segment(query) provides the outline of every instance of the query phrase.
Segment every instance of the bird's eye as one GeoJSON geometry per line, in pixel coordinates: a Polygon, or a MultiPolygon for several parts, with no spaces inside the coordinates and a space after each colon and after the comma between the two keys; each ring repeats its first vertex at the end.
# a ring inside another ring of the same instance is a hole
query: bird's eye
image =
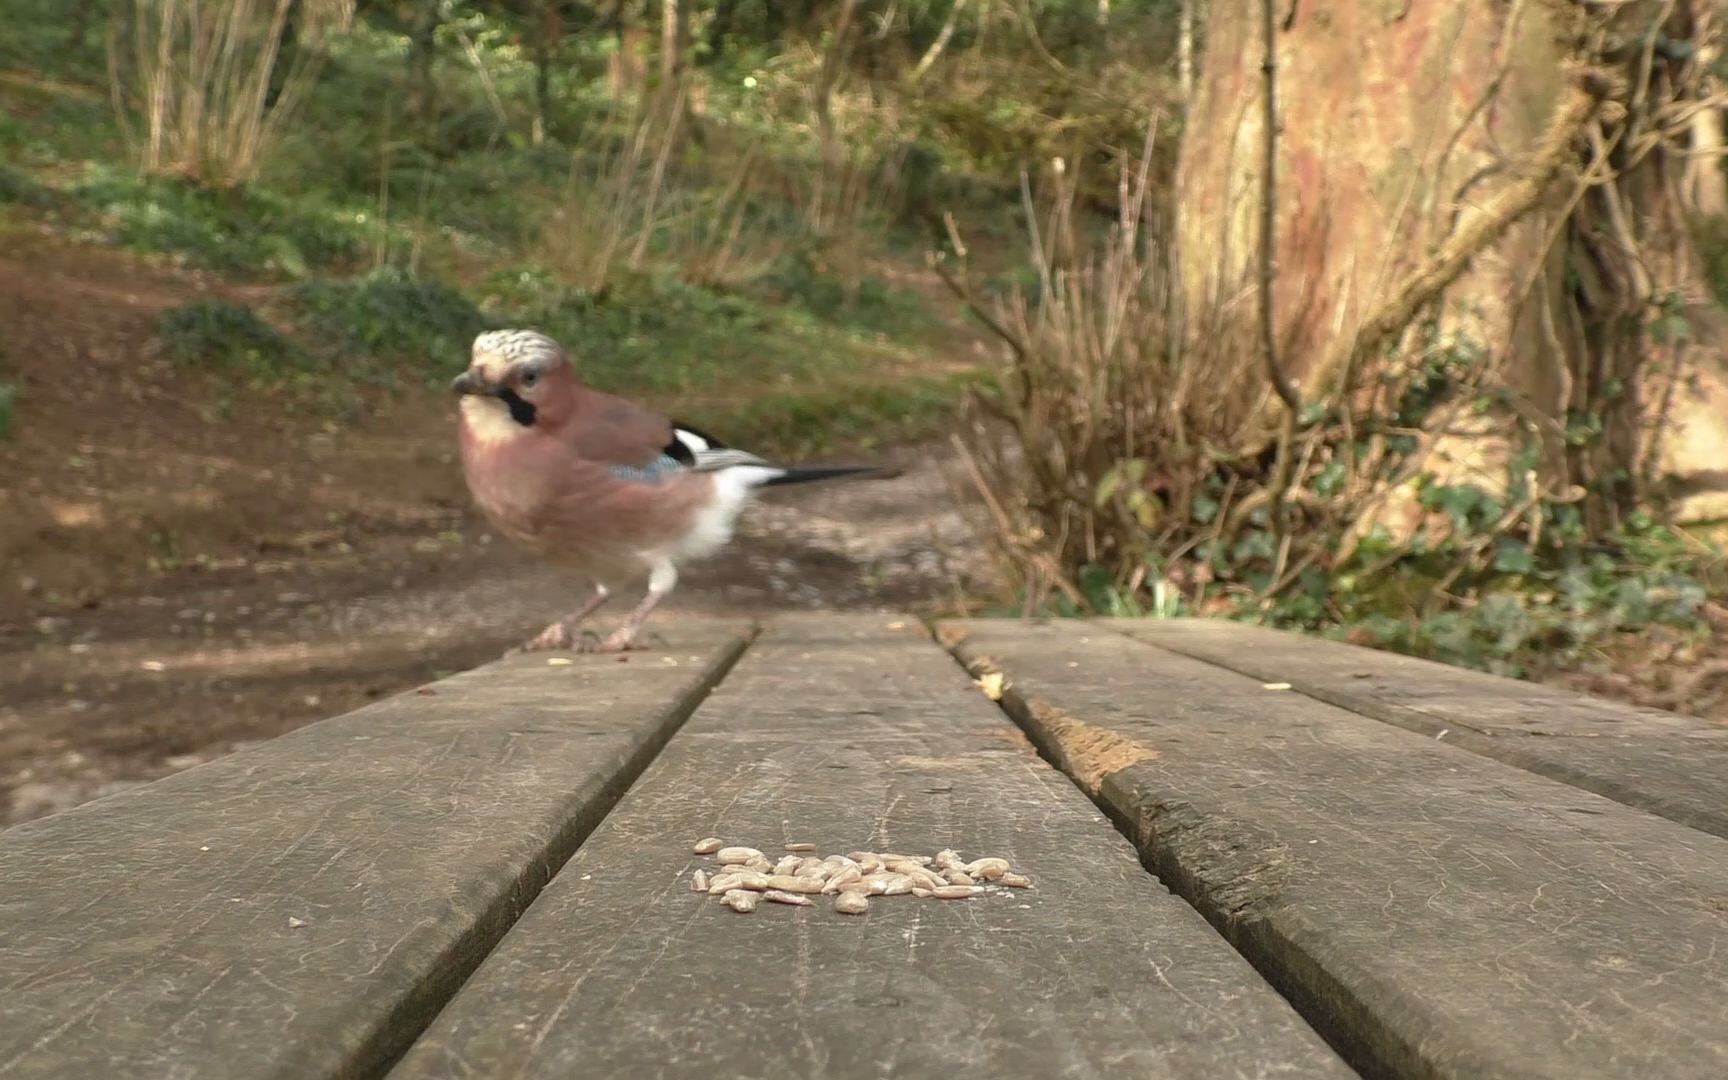
{"type": "Polygon", "coordinates": [[[527,371],[522,374],[519,381],[524,388],[531,388],[537,383],[539,376],[537,372],[531,371],[527,371]]]}

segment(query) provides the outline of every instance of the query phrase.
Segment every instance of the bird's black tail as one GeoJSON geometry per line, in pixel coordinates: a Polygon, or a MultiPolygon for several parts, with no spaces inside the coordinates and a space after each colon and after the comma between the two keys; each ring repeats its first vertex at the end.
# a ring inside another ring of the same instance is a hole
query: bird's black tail
{"type": "Polygon", "coordinates": [[[885,479],[902,474],[900,470],[880,467],[867,466],[863,467],[816,467],[788,468],[784,474],[766,482],[765,486],[774,486],[804,483],[848,477],[885,479]]]}

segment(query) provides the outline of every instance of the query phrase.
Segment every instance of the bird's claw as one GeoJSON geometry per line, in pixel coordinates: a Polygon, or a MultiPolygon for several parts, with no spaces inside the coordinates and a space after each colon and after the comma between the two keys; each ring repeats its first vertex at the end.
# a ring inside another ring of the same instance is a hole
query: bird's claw
{"type": "Polygon", "coordinates": [[[641,650],[646,647],[638,642],[635,635],[625,630],[620,630],[602,640],[584,641],[579,650],[586,653],[607,654],[641,650]]]}
{"type": "Polygon", "coordinates": [[[571,628],[562,621],[550,625],[538,635],[509,650],[505,656],[512,656],[528,652],[561,650],[570,648],[573,643],[571,628]]]}
{"type": "MultiPolygon", "coordinates": [[[[622,627],[604,639],[591,629],[578,629],[571,619],[564,619],[550,625],[539,634],[506,652],[506,657],[537,651],[571,651],[583,654],[603,654],[642,650],[649,647],[639,640],[641,633],[628,626],[622,627]]],[[[666,640],[657,633],[651,631],[646,635],[664,646],[666,640]]]]}

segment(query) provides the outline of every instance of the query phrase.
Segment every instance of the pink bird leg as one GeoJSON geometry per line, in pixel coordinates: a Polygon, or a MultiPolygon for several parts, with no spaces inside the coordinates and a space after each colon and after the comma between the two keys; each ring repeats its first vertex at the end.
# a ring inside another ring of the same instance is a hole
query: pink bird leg
{"type": "Polygon", "coordinates": [[[603,586],[597,584],[582,605],[567,615],[555,621],[539,634],[512,650],[511,653],[544,650],[559,650],[570,649],[578,644],[577,628],[582,621],[607,602],[611,593],[603,586]]]}

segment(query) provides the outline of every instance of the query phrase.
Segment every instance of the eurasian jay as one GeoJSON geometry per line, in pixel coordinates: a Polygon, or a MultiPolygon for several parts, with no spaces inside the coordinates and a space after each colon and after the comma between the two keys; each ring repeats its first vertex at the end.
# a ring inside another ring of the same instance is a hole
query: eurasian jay
{"type": "Polygon", "coordinates": [[[480,334],[473,343],[471,365],[451,386],[460,397],[460,443],[467,484],[482,513],[501,534],[545,559],[574,569],[591,580],[594,590],[582,605],[521,646],[523,650],[578,648],[577,625],[606,601],[612,590],[646,574],[647,594],[623,627],[592,649],[611,652],[633,648],[644,620],[676,584],[679,563],[713,553],[731,539],[735,523],[755,488],[880,472],[868,467],[791,468],[776,466],[649,409],[581,384],[566,351],[553,339],[530,330],[500,330],[480,334]]]}

